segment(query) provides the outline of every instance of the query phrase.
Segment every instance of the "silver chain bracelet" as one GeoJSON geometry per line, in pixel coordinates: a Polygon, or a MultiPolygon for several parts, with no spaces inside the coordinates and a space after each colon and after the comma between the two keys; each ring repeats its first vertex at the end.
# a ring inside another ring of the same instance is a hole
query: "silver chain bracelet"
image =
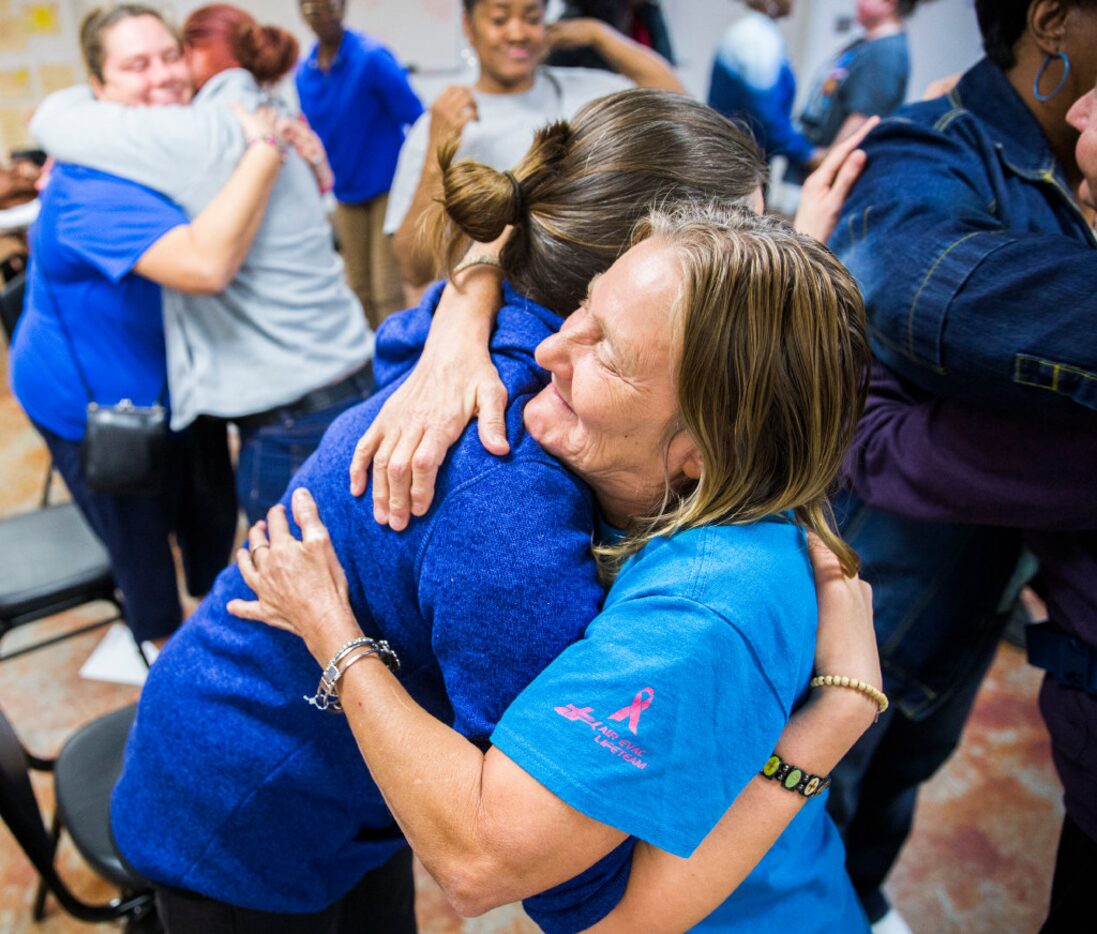
{"type": "Polygon", "coordinates": [[[367,657],[376,656],[394,673],[400,669],[399,659],[386,640],[377,640],[363,636],[349,641],[338,650],[323,671],[315,694],[310,697],[306,695],[303,699],[319,710],[335,713],[342,712],[337,686],[340,678],[355,662],[367,657]]]}

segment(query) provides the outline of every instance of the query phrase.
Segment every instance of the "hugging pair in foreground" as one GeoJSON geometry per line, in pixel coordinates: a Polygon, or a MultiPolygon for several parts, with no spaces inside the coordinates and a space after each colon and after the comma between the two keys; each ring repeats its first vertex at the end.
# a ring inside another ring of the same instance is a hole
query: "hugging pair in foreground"
{"type": "MultiPolygon", "coordinates": [[[[547,127],[511,174],[441,156],[451,244],[493,240],[513,225],[498,260],[506,280],[494,328],[477,295],[498,308],[498,279],[492,265],[474,262],[381,328],[375,356],[378,395],[340,417],[285,493],[304,541],[278,506],[150,671],[112,808],[115,837],[127,859],[156,884],[168,931],[194,930],[227,917],[242,931],[414,930],[409,844],[464,913],[519,899],[544,930],[755,930],[760,922],[806,930],[867,928],[844,869],[841,842],[816,793],[823,777],[874,718],[879,675],[865,585],[851,578],[857,559],[831,529],[826,504],[862,403],[869,354],[861,298],[851,275],[815,240],[758,213],[766,168],[752,142],[715,112],[680,95],[635,89],[592,102],[570,122],[547,127]],[[370,502],[346,488],[356,444],[395,391],[446,378],[432,363],[456,327],[468,341],[490,333],[490,358],[509,397],[504,426],[463,432],[438,472],[434,502],[402,532],[375,522],[370,502]],[[849,677],[857,690],[808,690],[812,672],[849,677]],[[773,753],[797,768],[779,783],[757,774],[773,753]],[[318,683],[318,669],[337,656],[338,684],[318,683]],[[337,692],[345,717],[319,710],[337,692]]],[[[860,165],[854,142],[826,162],[808,195],[823,227],[860,165]]]]}

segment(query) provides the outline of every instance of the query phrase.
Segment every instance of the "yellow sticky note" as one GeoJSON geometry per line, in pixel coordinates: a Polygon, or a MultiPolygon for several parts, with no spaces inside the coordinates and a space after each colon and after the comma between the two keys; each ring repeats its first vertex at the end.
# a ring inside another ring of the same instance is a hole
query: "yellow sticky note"
{"type": "Polygon", "coordinates": [[[76,72],[70,64],[56,64],[40,65],[38,71],[43,93],[48,94],[71,86],[77,83],[76,72]]]}
{"type": "Polygon", "coordinates": [[[36,3],[24,5],[22,9],[24,28],[29,35],[54,35],[60,33],[60,17],[57,3],[36,3]]]}
{"type": "Polygon", "coordinates": [[[28,68],[0,70],[0,98],[20,100],[32,97],[32,91],[30,79],[30,72],[28,68]]]}

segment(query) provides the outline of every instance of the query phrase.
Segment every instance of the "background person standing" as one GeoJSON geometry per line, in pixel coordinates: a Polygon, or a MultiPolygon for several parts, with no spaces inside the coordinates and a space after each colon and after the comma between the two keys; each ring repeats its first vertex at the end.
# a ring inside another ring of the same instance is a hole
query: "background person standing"
{"type": "Polygon", "coordinates": [[[381,230],[398,156],[408,126],[416,121],[424,109],[392,52],[370,36],[344,28],[345,0],[300,0],[300,12],[318,40],[296,71],[296,85],[303,113],[325,146],[334,174],[334,193],[338,203],[334,217],[349,281],[375,330],[388,314],[403,307],[401,279],[391,245],[381,230]]]}

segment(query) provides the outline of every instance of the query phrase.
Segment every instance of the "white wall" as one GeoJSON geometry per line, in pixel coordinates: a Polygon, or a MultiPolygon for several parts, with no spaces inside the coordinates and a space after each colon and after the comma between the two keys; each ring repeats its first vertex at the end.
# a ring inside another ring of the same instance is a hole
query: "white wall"
{"type": "MultiPolygon", "coordinates": [[[[428,104],[446,84],[470,82],[474,76],[460,28],[460,0],[348,0],[348,23],[380,37],[392,47],[400,60],[413,67],[412,84],[428,104]]],[[[964,69],[981,54],[971,0],[934,0],[919,10],[909,23],[912,51],[911,97],[919,97],[929,80],[964,69]]],[[[703,98],[706,93],[713,54],[725,28],[742,9],[740,0],[662,0],[679,64],[679,74],[690,93],[703,98]]],[[[850,17],[855,0],[798,0],[793,16],[781,23],[804,94],[818,69],[853,35],[850,17]]],[[[31,75],[25,97],[0,102],[0,136],[17,136],[15,124],[25,118],[45,89],[36,67],[44,62],[69,64],[77,76],[83,76],[75,40],[75,24],[86,9],[97,4],[88,0],[58,0],[62,32],[54,38],[32,40],[24,52],[0,51],[0,70],[28,68],[31,75]]],[[[313,40],[298,12],[296,0],[236,0],[262,21],[277,23],[294,32],[306,49],[313,40]]],[[[177,0],[159,4],[176,21],[201,4],[201,0],[177,0]]],[[[550,14],[562,1],[549,0],[550,14]]]]}
{"type": "MultiPolygon", "coordinates": [[[[983,55],[972,0],[934,0],[917,9],[907,24],[911,52],[912,68],[907,99],[919,99],[931,80],[964,70],[983,55]]],[[[818,71],[832,59],[836,51],[856,37],[858,28],[852,19],[854,0],[799,0],[789,25],[790,53],[798,75],[801,104],[818,71]]]]}

